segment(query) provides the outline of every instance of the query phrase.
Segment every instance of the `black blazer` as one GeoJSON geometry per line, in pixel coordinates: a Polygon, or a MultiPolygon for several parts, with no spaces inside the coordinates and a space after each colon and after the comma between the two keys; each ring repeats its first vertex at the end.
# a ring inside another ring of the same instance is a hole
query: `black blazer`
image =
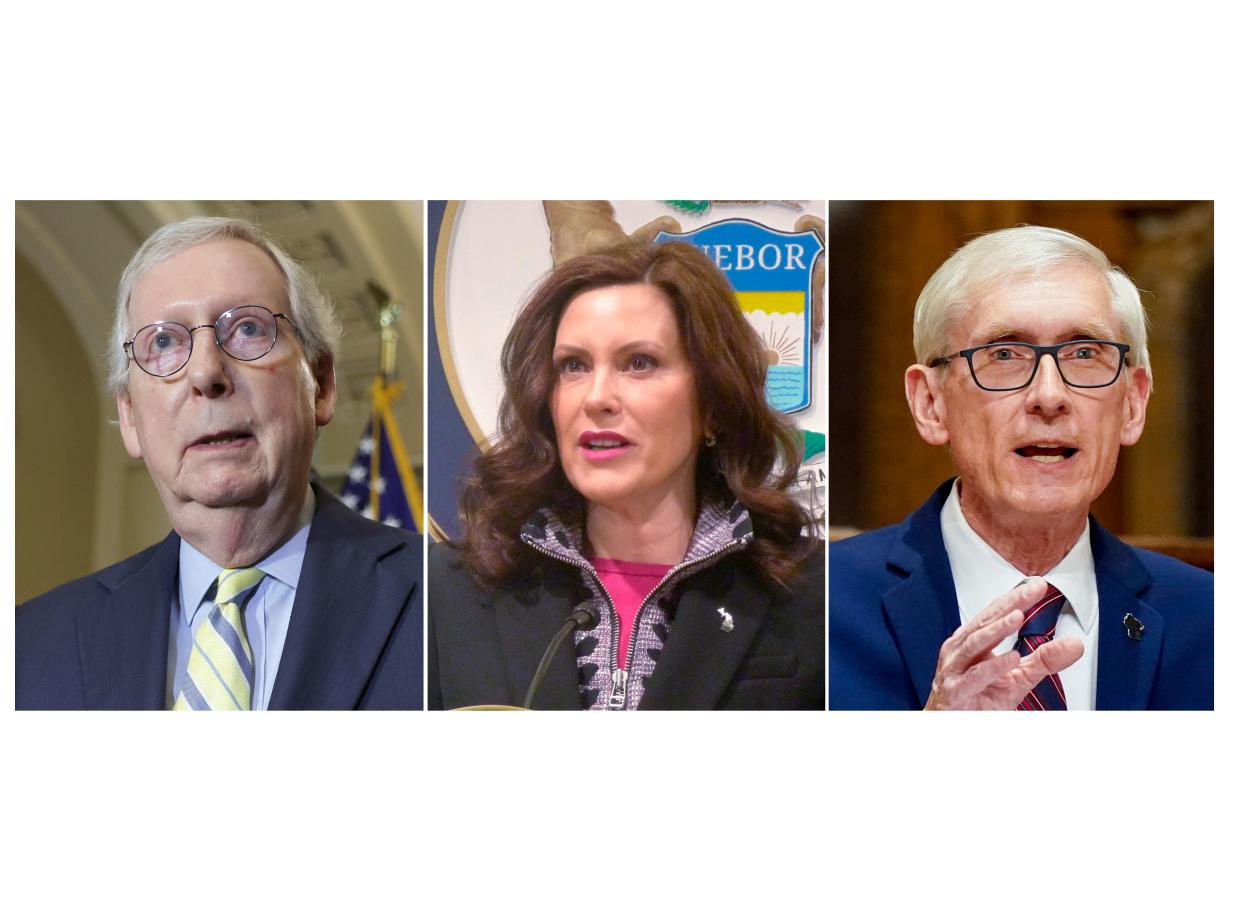
{"type": "MultiPolygon", "coordinates": [[[[729,556],[680,582],[665,647],[640,701],[639,709],[825,709],[825,666],[824,550],[821,542],[791,583],[790,590],[779,589],[757,575],[739,555],[729,556]],[[720,606],[733,615],[733,632],[721,631],[720,606]]],[[[576,568],[553,561],[536,561],[518,588],[481,588],[461,565],[455,548],[436,543],[429,553],[428,705],[433,710],[483,704],[521,705],[543,651],[576,604],[589,596],[576,568]]],[[[563,642],[531,707],[538,709],[580,710],[577,662],[572,640],[563,642]]]]}
{"type": "MultiPolygon", "coordinates": [[[[354,513],[329,494],[316,488],[316,505],[286,641],[269,707],[273,709],[422,709],[421,541],[416,534],[380,525],[354,513]]],[[[176,588],[181,538],[172,532],[164,541],[108,568],[55,589],[17,608],[15,705],[19,709],[164,709],[171,605],[176,588]]]]}

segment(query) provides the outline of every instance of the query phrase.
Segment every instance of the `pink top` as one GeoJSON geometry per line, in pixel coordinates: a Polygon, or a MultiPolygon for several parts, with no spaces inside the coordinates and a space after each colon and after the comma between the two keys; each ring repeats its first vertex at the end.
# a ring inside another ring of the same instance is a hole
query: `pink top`
{"type": "Polygon", "coordinates": [[[590,558],[591,562],[612,601],[619,620],[617,663],[618,669],[625,669],[631,633],[641,603],[656,587],[664,576],[674,566],[655,564],[629,562],[603,558],[590,558]]]}

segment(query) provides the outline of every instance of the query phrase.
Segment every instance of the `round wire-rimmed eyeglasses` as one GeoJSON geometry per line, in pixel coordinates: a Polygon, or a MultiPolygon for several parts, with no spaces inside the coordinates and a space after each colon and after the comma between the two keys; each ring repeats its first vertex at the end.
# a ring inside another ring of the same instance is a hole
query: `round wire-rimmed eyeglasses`
{"type": "Polygon", "coordinates": [[[1102,388],[1112,385],[1119,377],[1131,346],[1124,343],[1094,339],[1076,339],[1052,345],[1036,345],[1024,342],[1003,341],[970,348],[931,360],[929,367],[945,366],[956,357],[966,358],[975,385],[986,391],[1012,391],[1026,388],[1034,379],[1040,362],[1045,355],[1051,356],[1064,383],[1071,387],[1085,389],[1102,388]]]}
{"type": "Polygon", "coordinates": [[[161,321],[141,327],[131,339],[123,343],[123,349],[141,370],[152,376],[167,377],[177,373],[188,364],[192,353],[194,332],[206,328],[213,329],[215,343],[223,352],[240,361],[254,361],[268,354],[275,346],[278,336],[278,319],[284,319],[296,330],[296,326],[286,313],[275,313],[260,305],[244,305],[225,311],[215,322],[191,327],[172,321],[161,321]]]}

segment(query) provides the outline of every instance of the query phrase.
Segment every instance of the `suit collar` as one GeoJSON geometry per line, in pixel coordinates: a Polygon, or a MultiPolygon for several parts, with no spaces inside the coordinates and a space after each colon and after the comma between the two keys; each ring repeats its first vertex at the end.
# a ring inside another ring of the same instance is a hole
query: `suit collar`
{"type": "Polygon", "coordinates": [[[151,553],[143,565],[118,581],[107,583],[107,571],[100,575],[110,592],[100,610],[84,612],[79,618],[79,647],[87,709],[158,710],[165,708],[172,596],[176,588],[180,540],[176,533],[170,533],[151,553]]]}
{"type": "MultiPolygon", "coordinates": [[[[1140,599],[1151,585],[1151,576],[1136,554],[1091,518],[1091,543],[1099,601],[1099,635],[1096,698],[1096,709],[1146,709],[1154,680],[1164,629],[1163,616],[1140,599]],[[1141,620],[1144,630],[1140,641],[1129,638],[1123,622],[1126,612],[1141,620]]],[[[926,704],[941,645],[960,623],[953,580],[939,524],[940,511],[953,483],[945,482],[923,506],[898,527],[886,563],[905,577],[883,594],[884,609],[920,704],[926,704]]]]}
{"type": "MultiPolygon", "coordinates": [[[[684,558],[675,568],[682,568],[726,551],[740,551],[754,540],[753,526],[749,513],[739,501],[729,503],[708,503],[700,508],[684,558]]],[[[531,515],[521,529],[519,537],[522,542],[547,556],[582,569],[591,567],[584,554],[583,524],[572,519],[563,519],[552,508],[544,508],[531,515]]]]}
{"type": "Polygon", "coordinates": [[[358,705],[401,611],[418,582],[419,561],[406,551],[399,560],[388,557],[410,547],[399,531],[375,527],[315,485],[316,510],[312,523],[286,640],[269,708],[350,709],[358,705]]]}

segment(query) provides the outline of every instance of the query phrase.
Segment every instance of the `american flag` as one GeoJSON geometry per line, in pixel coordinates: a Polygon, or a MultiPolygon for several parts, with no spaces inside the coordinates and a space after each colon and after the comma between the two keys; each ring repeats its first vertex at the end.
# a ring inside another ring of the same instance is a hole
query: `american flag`
{"type": "Polygon", "coordinates": [[[422,506],[421,495],[390,408],[391,402],[400,393],[401,383],[385,383],[381,376],[372,385],[373,406],[371,419],[362,437],[341,489],[340,498],[347,506],[369,518],[391,526],[422,532],[422,506]]]}

